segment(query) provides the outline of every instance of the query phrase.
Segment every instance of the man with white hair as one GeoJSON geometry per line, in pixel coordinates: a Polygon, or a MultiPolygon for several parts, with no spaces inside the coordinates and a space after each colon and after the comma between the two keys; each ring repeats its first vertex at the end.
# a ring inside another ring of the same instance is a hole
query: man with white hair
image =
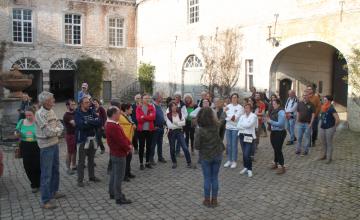
{"type": "Polygon", "coordinates": [[[56,199],[66,196],[58,192],[59,188],[59,137],[63,130],[63,125],[58,119],[55,113],[52,108],[53,108],[55,104],[55,100],[53,94],[46,91],[40,93],[38,97],[40,108],[35,114],[36,120],[35,124],[36,126],[36,134],[37,140],[40,150],[40,158],[41,176],[40,181],[41,203],[43,208],[48,209],[53,209],[57,206],[51,202],[52,199],[56,199]]]}

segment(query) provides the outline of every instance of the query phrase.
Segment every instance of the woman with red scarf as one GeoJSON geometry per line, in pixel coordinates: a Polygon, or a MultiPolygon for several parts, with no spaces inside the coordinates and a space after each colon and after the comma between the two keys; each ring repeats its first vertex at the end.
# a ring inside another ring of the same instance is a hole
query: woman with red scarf
{"type": "Polygon", "coordinates": [[[323,98],[324,103],[321,107],[321,122],[320,137],[322,141],[323,148],[322,153],[319,159],[320,160],[327,160],[327,163],[330,163],[332,161],[333,143],[333,138],[336,130],[336,126],[339,124],[340,120],[338,115],[333,105],[332,106],[333,97],[329,95],[328,95],[323,98]]]}

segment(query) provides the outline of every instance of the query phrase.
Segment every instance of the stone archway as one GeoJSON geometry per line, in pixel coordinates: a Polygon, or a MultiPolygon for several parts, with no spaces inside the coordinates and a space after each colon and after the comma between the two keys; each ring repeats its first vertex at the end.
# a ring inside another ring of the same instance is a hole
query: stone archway
{"type": "Polygon", "coordinates": [[[70,98],[74,98],[76,85],[75,74],[76,65],[74,63],[71,59],[65,58],[61,58],[52,63],[49,74],[50,78],[50,90],[54,95],[56,100],[59,101],[65,101],[65,100],[70,98]]]}
{"type": "Polygon", "coordinates": [[[191,93],[194,98],[195,98],[200,95],[200,94],[202,90],[201,81],[201,77],[203,70],[203,65],[201,60],[195,55],[189,55],[185,60],[182,67],[181,90],[182,94],[189,93],[191,93]]]}
{"type": "Polygon", "coordinates": [[[332,45],[318,41],[308,41],[294,44],[282,49],[276,56],[272,62],[270,70],[270,91],[280,94],[280,79],[289,78],[293,83],[292,87],[300,97],[308,84],[315,84],[317,87],[317,92],[321,95],[325,95],[329,94],[333,95],[340,111],[346,112],[348,87],[347,82],[345,79],[348,73],[343,67],[346,61],[339,50],[332,45]]]}
{"type": "Polygon", "coordinates": [[[18,66],[19,70],[24,74],[32,75],[33,77],[32,81],[32,85],[24,90],[23,92],[27,93],[32,99],[32,100],[36,102],[38,94],[42,91],[42,69],[39,62],[35,59],[30,57],[22,57],[13,63],[11,68],[13,68],[15,65],[18,66]]]}

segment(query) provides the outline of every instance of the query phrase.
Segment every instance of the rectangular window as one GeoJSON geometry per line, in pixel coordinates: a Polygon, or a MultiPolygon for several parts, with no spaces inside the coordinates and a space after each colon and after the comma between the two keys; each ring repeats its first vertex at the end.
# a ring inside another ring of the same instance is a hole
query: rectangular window
{"type": "Polygon", "coordinates": [[[189,9],[188,14],[189,18],[189,22],[190,24],[195,23],[199,21],[199,0],[189,0],[188,7],[189,9]]]}
{"type": "Polygon", "coordinates": [[[109,21],[109,46],[112,47],[124,47],[124,19],[120,18],[110,18],[109,21]]]}
{"type": "Polygon", "coordinates": [[[73,14],[65,14],[65,25],[64,29],[65,35],[65,44],[72,45],[81,45],[81,15],[73,14]]]}
{"type": "Polygon", "coordinates": [[[246,59],[245,62],[245,84],[246,84],[245,86],[247,91],[249,91],[251,87],[252,88],[254,84],[253,83],[253,60],[251,59],[246,59]]]}
{"type": "Polygon", "coordinates": [[[33,37],[32,16],[32,11],[28,9],[13,9],[13,40],[14,42],[25,43],[32,43],[33,41],[33,37]]]}

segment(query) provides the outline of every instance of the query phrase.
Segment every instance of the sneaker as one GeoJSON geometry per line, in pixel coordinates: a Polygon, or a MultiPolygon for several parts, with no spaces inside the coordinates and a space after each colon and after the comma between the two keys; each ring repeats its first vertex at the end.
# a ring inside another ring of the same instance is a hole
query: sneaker
{"type": "Polygon", "coordinates": [[[74,171],[78,170],[77,169],[77,166],[76,166],[71,169],[74,171]]]}
{"type": "Polygon", "coordinates": [[[237,163],[236,162],[232,162],[231,166],[229,167],[233,169],[237,167],[237,163]]]}
{"type": "Polygon", "coordinates": [[[193,168],[192,164],[190,163],[188,163],[187,166],[187,168],[193,168]]]}
{"type": "Polygon", "coordinates": [[[294,137],[294,142],[298,140],[296,139],[298,138],[294,137]]]}
{"type": "Polygon", "coordinates": [[[227,168],[231,166],[231,162],[229,161],[227,161],[224,165],[225,168],[227,168]]]}
{"type": "Polygon", "coordinates": [[[251,170],[248,170],[247,175],[248,173],[248,177],[252,177],[253,175],[253,174],[251,170]]]}
{"type": "Polygon", "coordinates": [[[75,173],[75,171],[71,169],[69,169],[66,171],[68,175],[74,175],[75,173]]]}
{"type": "Polygon", "coordinates": [[[149,163],[148,163],[144,165],[146,166],[144,167],[151,169],[153,168],[151,164],[149,163]]]}
{"type": "Polygon", "coordinates": [[[248,170],[247,168],[243,168],[240,172],[241,175],[245,174],[248,170]]]}
{"type": "Polygon", "coordinates": [[[65,197],[66,195],[62,193],[56,192],[53,198],[55,199],[59,199],[65,197]]]}
{"type": "Polygon", "coordinates": [[[158,161],[158,162],[163,163],[167,163],[167,162],[164,158],[160,158],[158,161]]]}
{"type": "Polygon", "coordinates": [[[156,166],[156,162],[154,161],[150,161],[150,165],[152,166],[156,166]]]}
{"type": "Polygon", "coordinates": [[[296,151],[295,154],[299,155],[301,152],[302,151],[296,151]]]}
{"type": "Polygon", "coordinates": [[[32,188],[31,191],[33,193],[37,193],[39,190],[39,188],[32,188]]]}
{"type": "Polygon", "coordinates": [[[308,155],[308,152],[304,152],[299,156],[304,156],[308,155]]]}
{"type": "Polygon", "coordinates": [[[177,168],[177,164],[175,163],[173,163],[172,168],[172,169],[176,169],[177,168]]]}
{"type": "Polygon", "coordinates": [[[295,143],[293,141],[289,141],[285,144],[288,145],[293,145],[295,143]]]}
{"type": "Polygon", "coordinates": [[[131,200],[123,198],[124,199],[120,199],[116,200],[116,204],[122,205],[126,204],[130,204],[133,202],[131,200]]]}
{"type": "Polygon", "coordinates": [[[79,187],[84,187],[85,185],[82,181],[80,182],[78,182],[77,185],[79,187]]]}
{"type": "Polygon", "coordinates": [[[43,209],[49,209],[49,210],[57,208],[56,207],[56,205],[52,204],[49,202],[48,202],[43,205],[42,206],[43,209]]]}
{"type": "Polygon", "coordinates": [[[144,170],[145,168],[143,164],[140,165],[140,170],[144,170]]]}
{"type": "Polygon", "coordinates": [[[114,195],[110,195],[109,198],[111,199],[115,199],[114,195]]]}
{"type": "Polygon", "coordinates": [[[89,181],[96,182],[100,182],[101,180],[99,178],[95,177],[91,177],[90,179],[89,177],[89,181]]]}
{"type": "Polygon", "coordinates": [[[130,173],[128,177],[131,179],[136,177],[134,174],[130,173]]]}
{"type": "Polygon", "coordinates": [[[130,182],[130,178],[128,177],[124,177],[124,181],[126,182],[130,182]]]}
{"type": "Polygon", "coordinates": [[[330,164],[332,161],[332,159],[327,159],[325,163],[328,164],[330,164]]]}

